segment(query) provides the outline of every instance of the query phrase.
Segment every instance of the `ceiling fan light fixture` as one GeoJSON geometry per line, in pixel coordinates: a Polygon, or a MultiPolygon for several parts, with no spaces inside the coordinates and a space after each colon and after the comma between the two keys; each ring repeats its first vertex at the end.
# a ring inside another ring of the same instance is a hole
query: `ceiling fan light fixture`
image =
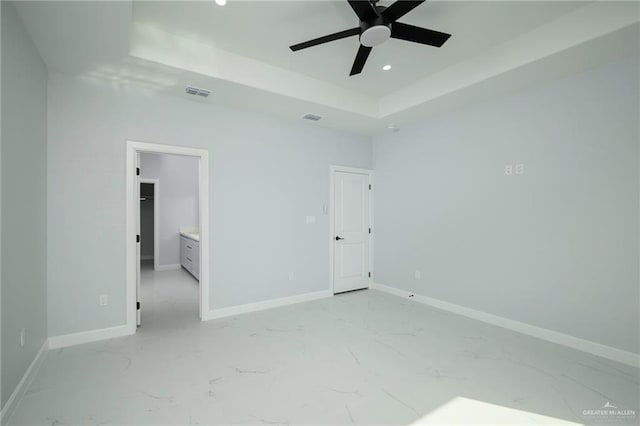
{"type": "MultiPolygon", "coordinates": [[[[452,36],[450,34],[398,22],[398,20],[426,1],[424,0],[398,0],[387,6],[378,6],[378,0],[348,0],[347,2],[360,21],[358,26],[323,36],[289,46],[290,50],[294,52],[316,46],[358,35],[360,44],[357,51],[349,76],[353,76],[361,73],[374,46],[377,46],[392,38],[435,47],[440,47],[452,36]]],[[[391,66],[384,66],[384,71],[390,70],[391,66]]]]}
{"type": "Polygon", "coordinates": [[[391,30],[389,26],[385,25],[375,25],[366,29],[360,36],[360,43],[364,46],[369,47],[373,47],[379,45],[383,43],[389,39],[391,35],[391,30]]]}

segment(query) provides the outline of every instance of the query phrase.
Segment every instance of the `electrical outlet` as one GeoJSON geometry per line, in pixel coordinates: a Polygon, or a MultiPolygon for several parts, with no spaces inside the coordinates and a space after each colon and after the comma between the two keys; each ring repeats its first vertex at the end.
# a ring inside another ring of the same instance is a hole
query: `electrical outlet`
{"type": "Polygon", "coordinates": [[[294,272],[289,272],[289,280],[292,281],[294,280],[294,272]]]}
{"type": "Polygon", "coordinates": [[[100,295],[99,300],[99,305],[102,306],[107,306],[108,304],[108,296],[106,295],[100,295]]]}
{"type": "Polygon", "coordinates": [[[520,163],[515,165],[515,173],[516,175],[520,175],[524,174],[524,164],[520,163]]]}
{"type": "Polygon", "coordinates": [[[26,332],[25,328],[22,328],[20,332],[20,346],[23,347],[25,346],[26,338],[25,334],[26,332]]]}
{"type": "Polygon", "coordinates": [[[512,175],[513,173],[513,165],[509,164],[508,164],[504,166],[504,171],[505,175],[512,175]]]}
{"type": "Polygon", "coordinates": [[[415,279],[421,279],[421,272],[420,270],[416,270],[414,275],[415,277],[415,279]]]}

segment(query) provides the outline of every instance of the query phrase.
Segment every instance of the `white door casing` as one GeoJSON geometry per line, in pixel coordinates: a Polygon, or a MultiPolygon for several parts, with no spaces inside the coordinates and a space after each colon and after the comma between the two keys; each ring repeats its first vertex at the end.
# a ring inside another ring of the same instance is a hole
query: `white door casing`
{"type": "Polygon", "coordinates": [[[368,288],[370,279],[370,171],[360,172],[333,170],[333,198],[332,202],[333,228],[333,294],[349,291],[368,288]]]}
{"type": "Polygon", "coordinates": [[[138,151],[136,154],[136,169],[135,200],[137,201],[136,216],[136,290],[136,325],[141,326],[141,311],[140,307],[141,293],[141,256],[140,219],[140,208],[139,204],[140,196],[140,155],[138,151]]]}
{"type": "Polygon", "coordinates": [[[139,232],[139,179],[136,173],[138,165],[137,157],[139,153],[148,153],[182,155],[199,158],[199,184],[200,252],[201,256],[200,269],[200,293],[199,314],[202,321],[211,319],[210,314],[209,245],[209,167],[208,151],[204,149],[182,146],[132,141],[126,141],[126,247],[126,334],[135,334],[137,327],[137,311],[139,274],[140,256],[136,236],[139,232]]]}

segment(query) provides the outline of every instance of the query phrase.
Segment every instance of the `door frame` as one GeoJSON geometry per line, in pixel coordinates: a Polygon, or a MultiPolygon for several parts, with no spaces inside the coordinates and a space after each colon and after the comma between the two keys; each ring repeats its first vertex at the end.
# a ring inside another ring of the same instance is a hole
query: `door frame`
{"type": "Polygon", "coordinates": [[[126,252],[126,326],[128,331],[132,334],[136,332],[136,256],[137,244],[136,240],[137,230],[136,216],[139,208],[138,183],[136,172],[136,160],[139,153],[169,154],[195,157],[199,159],[199,217],[200,239],[200,293],[199,314],[202,321],[207,317],[210,309],[210,275],[209,238],[210,234],[209,199],[209,167],[208,150],[181,146],[142,142],[127,140],[126,145],[126,227],[125,232],[126,252]]]}
{"type": "Polygon", "coordinates": [[[154,187],[154,252],[154,270],[156,271],[160,270],[159,259],[159,215],[160,193],[160,180],[156,178],[140,178],[139,181],[140,184],[152,184],[154,187]]]}
{"type": "Polygon", "coordinates": [[[372,232],[369,236],[369,269],[371,276],[368,280],[368,288],[371,288],[374,273],[373,266],[374,217],[373,212],[373,201],[374,193],[373,188],[374,174],[373,170],[369,169],[332,165],[329,172],[330,178],[329,206],[328,210],[329,218],[329,269],[330,277],[329,288],[332,294],[335,295],[334,277],[335,261],[334,255],[335,249],[335,225],[334,221],[335,209],[334,201],[335,193],[335,176],[336,172],[360,174],[368,176],[368,182],[371,187],[369,195],[369,222],[372,232]]]}

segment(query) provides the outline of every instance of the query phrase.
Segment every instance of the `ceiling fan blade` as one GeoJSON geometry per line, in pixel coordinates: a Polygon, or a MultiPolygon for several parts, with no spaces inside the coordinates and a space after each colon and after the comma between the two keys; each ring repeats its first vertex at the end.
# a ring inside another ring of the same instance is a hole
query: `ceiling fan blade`
{"type": "Polygon", "coordinates": [[[394,22],[391,27],[391,37],[394,38],[423,44],[437,47],[441,47],[451,36],[451,34],[444,33],[432,30],[398,22],[394,22]]]}
{"type": "Polygon", "coordinates": [[[366,0],[348,0],[348,2],[358,17],[361,21],[365,21],[370,20],[377,17],[378,15],[370,1],[366,0]]]}
{"type": "Polygon", "coordinates": [[[382,13],[382,15],[392,21],[394,21],[400,18],[424,2],[425,0],[410,1],[406,0],[399,0],[394,3],[385,9],[382,13]]]}
{"type": "Polygon", "coordinates": [[[315,46],[321,44],[337,40],[356,35],[360,33],[360,27],[356,27],[350,29],[331,34],[304,42],[290,46],[291,51],[295,51],[315,46]]]}
{"type": "Polygon", "coordinates": [[[367,59],[373,47],[368,47],[360,45],[350,73],[349,75],[352,76],[360,73],[363,69],[367,59]]]}

